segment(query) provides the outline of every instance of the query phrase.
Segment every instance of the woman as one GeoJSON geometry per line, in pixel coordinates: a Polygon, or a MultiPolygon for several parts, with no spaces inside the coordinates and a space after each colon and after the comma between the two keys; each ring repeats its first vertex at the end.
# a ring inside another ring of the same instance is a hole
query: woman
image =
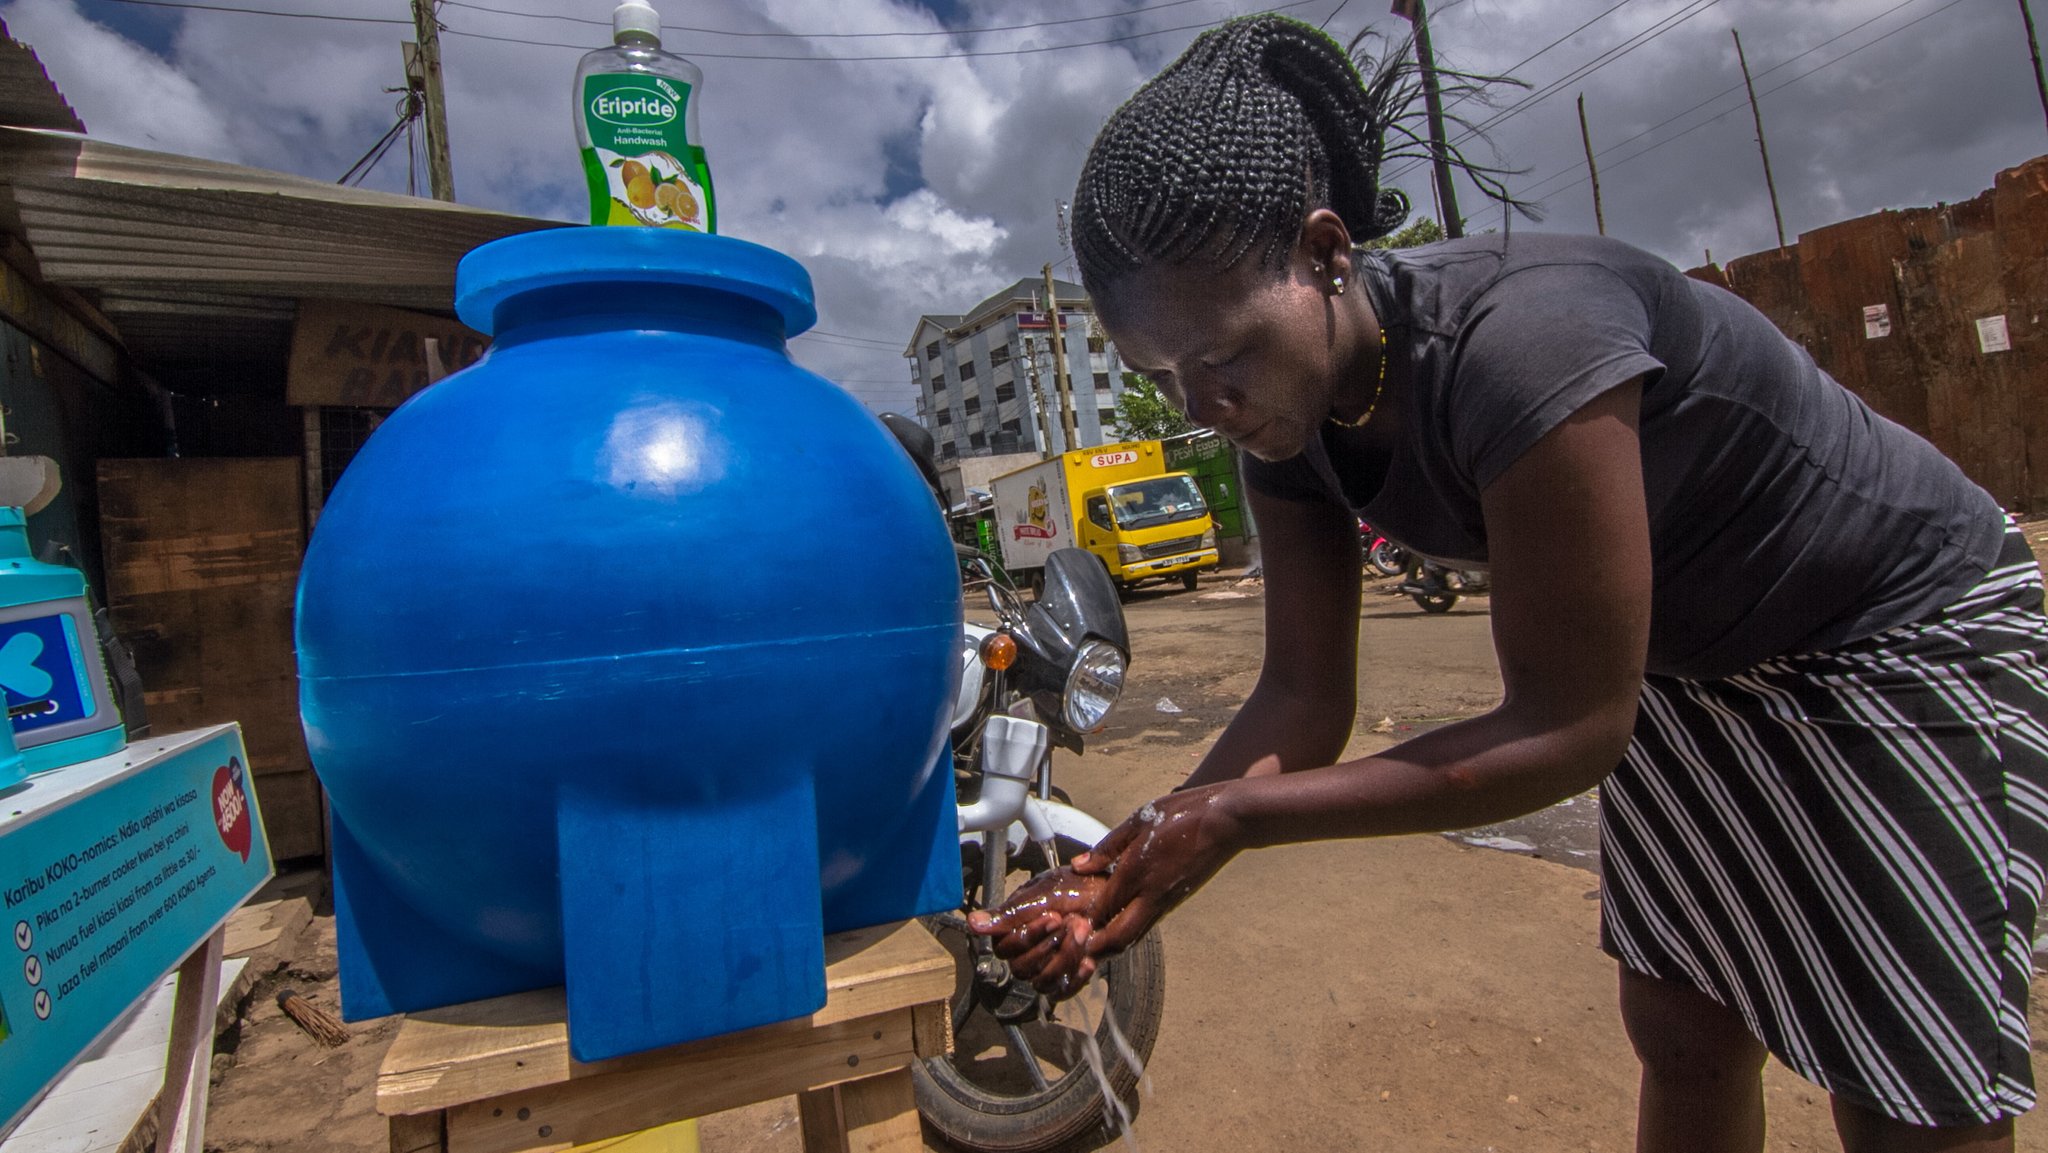
{"type": "Polygon", "coordinates": [[[2033,1104],[2026,1019],[2030,936],[2048,843],[2048,625],[2033,557],[1994,502],[1924,441],[1873,414],[1745,303],[1620,243],[1589,238],[1491,236],[1383,254],[1354,247],[1399,225],[1407,203],[1378,184],[1386,77],[1367,88],[1337,44],[1306,25],[1268,15],[1208,32],[1112,117],[1091,148],[1072,209],[1081,274],[1121,355],[1189,414],[1244,448],[1267,576],[1266,659],[1258,686],[1187,783],[977,927],[1039,988],[1064,996],[1243,850],[1285,843],[1454,829],[1501,821],[1603,784],[1603,946],[1619,960],[1621,1013],[1642,1064],[1638,1149],[1752,1150],[1763,1146],[1761,1067],[1767,1051],[1828,1091],[1848,1150],[2011,1150],[2011,1118],[2033,1104]],[[1435,559],[1492,570],[1492,622],[1506,696],[1493,712],[1339,764],[1355,714],[1358,516],[1435,559]]]}

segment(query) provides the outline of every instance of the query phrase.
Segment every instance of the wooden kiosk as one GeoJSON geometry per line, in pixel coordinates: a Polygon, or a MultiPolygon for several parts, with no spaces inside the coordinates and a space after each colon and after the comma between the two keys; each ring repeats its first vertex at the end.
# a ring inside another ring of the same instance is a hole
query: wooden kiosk
{"type": "Polygon", "coordinates": [[[917,1057],[948,1052],[951,1046],[949,1001],[955,986],[955,959],[914,920],[827,936],[827,1003],[812,1016],[588,1065],[569,1056],[564,993],[559,987],[408,1015],[380,1068],[376,1107],[389,1118],[392,1153],[537,1153],[562,1150],[791,1094],[798,1095],[805,1153],[918,1153],[924,1146],[913,1098],[910,1065],[917,1057]]]}

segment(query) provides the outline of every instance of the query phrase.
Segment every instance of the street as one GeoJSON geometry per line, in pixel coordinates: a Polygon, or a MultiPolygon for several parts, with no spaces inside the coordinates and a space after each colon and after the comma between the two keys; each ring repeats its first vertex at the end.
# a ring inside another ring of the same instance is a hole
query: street
{"type": "MultiPolygon", "coordinates": [[[[1166,1014],[1132,1136],[1143,1150],[1547,1152],[1632,1149],[1636,1067],[1616,1011],[1614,965],[1598,948],[1595,800],[1589,795],[1543,813],[1482,831],[1271,849],[1242,856],[1164,923],[1167,970],[1166,1014]]],[[[1123,703],[1083,756],[1056,752],[1055,780],[1083,808],[1112,823],[1181,780],[1257,679],[1264,594],[1258,583],[1210,578],[1195,592],[1141,588],[1126,607],[1135,652],[1123,703]]],[[[370,1092],[390,1024],[363,1025],[344,1049],[321,1051],[259,996],[241,1029],[240,1045],[214,1096],[209,1148],[331,1153],[384,1147],[370,1092]],[[286,1097],[317,1103],[302,1111],[275,1108],[286,1097]]],[[[1468,599],[1447,615],[1427,615],[1368,584],[1361,617],[1360,706],[1350,752],[1380,750],[1416,731],[1487,710],[1500,695],[1485,598],[1468,599]]],[[[1773,1062],[1766,1075],[1771,1152],[1838,1148],[1825,1096],[1773,1062]]],[[[704,1118],[701,1135],[706,1153],[795,1153],[800,1147],[793,1099],[704,1118]]],[[[334,1005],[332,918],[317,918],[286,975],[309,997],[334,1005]]],[[[2048,1153],[2048,1126],[2030,1118],[2021,1122],[2019,1149],[2048,1153]]],[[[2047,986],[2036,980],[2035,1036],[2048,1037],[2047,986]]]]}

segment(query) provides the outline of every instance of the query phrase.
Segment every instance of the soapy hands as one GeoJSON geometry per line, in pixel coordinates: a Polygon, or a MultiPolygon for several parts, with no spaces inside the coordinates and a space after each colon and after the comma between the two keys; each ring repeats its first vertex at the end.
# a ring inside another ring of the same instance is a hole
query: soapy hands
{"type": "Polygon", "coordinates": [[[995,938],[993,947],[1015,972],[1055,1002],[1072,996],[1096,973],[1099,961],[1132,945],[1213,875],[1237,852],[1235,828],[1218,803],[1223,784],[1165,796],[1149,803],[1107,835],[1094,849],[1025,884],[995,912],[975,911],[968,916],[971,930],[995,938]]]}

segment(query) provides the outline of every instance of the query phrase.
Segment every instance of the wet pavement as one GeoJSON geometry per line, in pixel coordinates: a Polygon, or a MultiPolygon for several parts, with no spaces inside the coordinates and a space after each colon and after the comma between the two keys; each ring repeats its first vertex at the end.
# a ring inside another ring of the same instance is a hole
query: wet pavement
{"type": "Polygon", "coordinates": [[[1597,788],[1546,809],[1505,822],[1442,834],[1448,839],[1470,845],[1553,861],[1599,874],[1599,804],[1597,788]]]}

